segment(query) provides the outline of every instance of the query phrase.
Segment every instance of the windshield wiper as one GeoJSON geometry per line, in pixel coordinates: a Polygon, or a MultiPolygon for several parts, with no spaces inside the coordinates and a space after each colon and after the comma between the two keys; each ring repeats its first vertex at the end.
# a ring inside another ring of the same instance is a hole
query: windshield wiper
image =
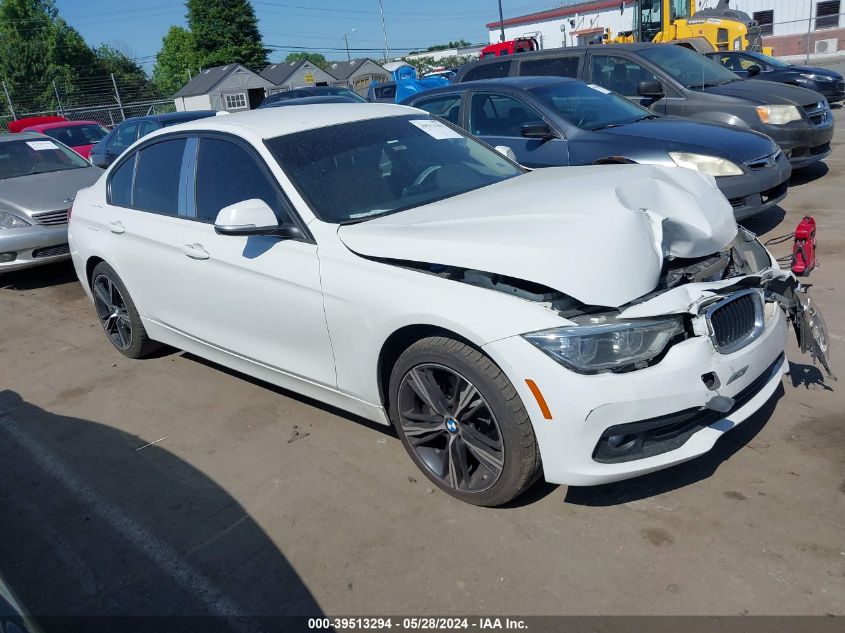
{"type": "Polygon", "coordinates": [[[629,123],[622,123],[616,122],[618,123],[610,123],[602,125],[597,127],[591,128],[591,131],[598,131],[611,128],[621,127],[629,123]]]}
{"type": "Polygon", "coordinates": [[[650,120],[660,118],[659,115],[652,114],[648,114],[641,117],[635,120],[635,122],[639,122],[645,120],[650,120]]]}

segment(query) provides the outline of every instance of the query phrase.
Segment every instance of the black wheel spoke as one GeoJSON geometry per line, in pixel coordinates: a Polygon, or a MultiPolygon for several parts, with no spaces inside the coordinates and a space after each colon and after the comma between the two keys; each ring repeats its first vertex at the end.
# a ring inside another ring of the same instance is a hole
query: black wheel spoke
{"type": "Polygon", "coordinates": [[[470,427],[466,427],[462,429],[462,434],[461,438],[470,453],[483,465],[494,474],[498,475],[504,466],[501,451],[495,449],[489,439],[476,431],[469,431],[470,427]]]}
{"type": "Polygon", "coordinates": [[[106,275],[98,275],[92,286],[97,313],[103,327],[112,342],[118,349],[125,350],[131,347],[132,341],[132,325],[125,301],[117,285],[106,275]]]}
{"type": "Polygon", "coordinates": [[[414,368],[409,374],[411,386],[420,398],[434,411],[442,415],[446,415],[448,406],[446,399],[440,388],[434,380],[432,372],[419,368],[414,368]]]}

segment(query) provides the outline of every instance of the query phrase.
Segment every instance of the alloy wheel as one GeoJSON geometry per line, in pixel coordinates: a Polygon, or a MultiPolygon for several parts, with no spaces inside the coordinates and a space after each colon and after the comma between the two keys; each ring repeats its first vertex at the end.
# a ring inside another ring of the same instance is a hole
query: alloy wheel
{"type": "Polygon", "coordinates": [[[500,428],[491,408],[475,386],[466,378],[448,367],[437,364],[420,364],[410,369],[403,378],[398,390],[398,406],[401,429],[413,453],[431,474],[444,485],[461,492],[479,493],[490,489],[500,477],[504,466],[505,454],[500,428]]]}
{"type": "Polygon", "coordinates": [[[101,323],[111,342],[120,350],[127,350],[132,345],[132,327],[124,299],[120,291],[113,281],[107,275],[97,275],[92,285],[96,310],[101,323]]]}

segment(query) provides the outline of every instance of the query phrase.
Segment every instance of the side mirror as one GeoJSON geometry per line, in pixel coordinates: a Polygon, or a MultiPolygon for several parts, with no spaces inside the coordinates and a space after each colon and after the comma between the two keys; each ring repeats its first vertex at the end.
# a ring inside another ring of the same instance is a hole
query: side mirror
{"type": "Polygon", "coordinates": [[[762,68],[756,64],[752,64],[754,65],[749,66],[746,72],[749,78],[757,76],[762,72],[762,68]]]}
{"type": "Polygon", "coordinates": [[[516,156],[514,152],[510,147],[502,145],[497,145],[494,149],[499,153],[514,162],[518,162],[516,156]]]}
{"type": "Polygon", "coordinates": [[[666,95],[661,82],[654,80],[646,80],[639,82],[637,90],[638,95],[642,97],[654,99],[659,99],[666,95]]]}
{"type": "Polygon", "coordinates": [[[272,209],[263,201],[259,199],[250,199],[230,205],[221,209],[216,218],[214,227],[217,234],[232,236],[255,236],[259,235],[274,236],[286,238],[298,238],[303,236],[300,229],[292,225],[280,225],[272,209]]]}
{"type": "Polygon", "coordinates": [[[547,140],[555,137],[555,135],[547,124],[541,121],[524,123],[520,128],[521,136],[527,138],[547,140]]]}

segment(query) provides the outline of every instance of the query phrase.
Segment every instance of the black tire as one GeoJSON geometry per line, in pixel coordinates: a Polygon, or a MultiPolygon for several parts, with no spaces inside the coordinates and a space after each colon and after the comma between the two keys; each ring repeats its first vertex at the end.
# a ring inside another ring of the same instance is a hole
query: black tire
{"type": "Polygon", "coordinates": [[[91,290],[95,297],[95,307],[97,315],[107,337],[117,351],[129,358],[136,359],[143,358],[160,349],[162,345],[148,337],[136,307],[124,284],[111,266],[101,261],[94,269],[91,276],[91,290]],[[117,319],[108,317],[114,315],[104,308],[103,303],[105,299],[104,294],[109,283],[113,285],[114,291],[110,297],[111,303],[109,307],[121,312],[119,329],[115,324],[117,319]]]}
{"type": "Polygon", "coordinates": [[[402,442],[414,462],[433,483],[453,497],[475,505],[492,507],[507,503],[522,494],[541,474],[541,462],[538,447],[529,416],[518,394],[509,379],[493,361],[479,350],[462,342],[447,337],[430,337],[418,341],[403,352],[392,369],[389,386],[389,410],[391,419],[402,442]],[[421,376],[430,387],[430,378],[441,390],[442,404],[448,412],[441,429],[433,426],[441,412],[418,395],[421,376]],[[475,450],[479,431],[485,431],[487,441],[501,449],[492,469],[486,467],[475,450]],[[467,416],[458,402],[464,398],[458,392],[459,387],[465,393],[480,395],[480,399],[465,402],[467,416]],[[452,469],[452,442],[463,448],[464,459],[454,456],[459,466],[452,469]],[[487,419],[479,412],[474,422],[471,414],[475,411],[487,412],[487,419]],[[466,476],[452,477],[453,470],[461,470],[466,476]],[[483,481],[495,475],[492,485],[483,481]]]}

